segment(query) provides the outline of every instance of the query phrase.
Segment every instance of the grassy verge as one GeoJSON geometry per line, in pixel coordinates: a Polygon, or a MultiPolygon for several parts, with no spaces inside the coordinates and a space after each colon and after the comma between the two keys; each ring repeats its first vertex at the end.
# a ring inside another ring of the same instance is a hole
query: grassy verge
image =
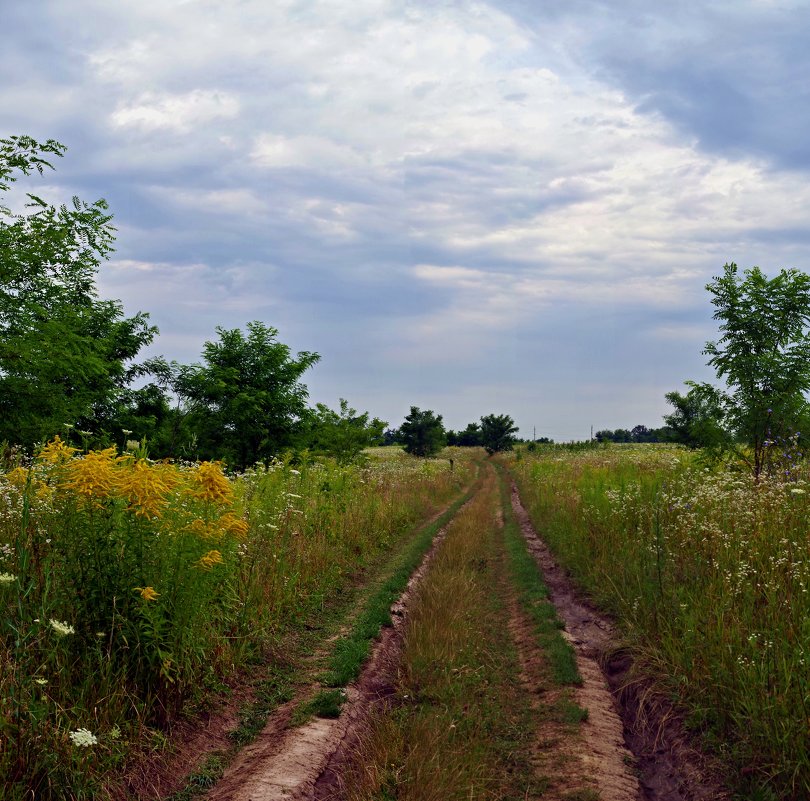
{"type": "Polygon", "coordinates": [[[810,526],[810,469],[798,460],[787,473],[755,481],[745,473],[707,469],[689,453],[668,448],[598,448],[582,453],[517,454],[508,461],[527,509],[562,565],[617,619],[642,663],[688,715],[688,723],[728,763],[745,799],[794,799],[810,797],[810,669],[810,562],[806,559],[810,526]]]}

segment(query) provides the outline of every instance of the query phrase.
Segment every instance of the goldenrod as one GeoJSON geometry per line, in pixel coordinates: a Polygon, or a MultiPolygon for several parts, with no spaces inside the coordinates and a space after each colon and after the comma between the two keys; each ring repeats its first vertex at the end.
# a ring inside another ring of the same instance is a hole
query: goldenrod
{"type": "Polygon", "coordinates": [[[134,589],[140,593],[141,598],[147,601],[151,601],[155,600],[159,597],[159,593],[156,592],[153,587],[149,586],[144,587],[135,587],[134,589]]]}
{"type": "Polygon", "coordinates": [[[218,550],[211,550],[202,556],[194,565],[206,570],[210,570],[217,564],[222,564],[224,560],[220,551],[218,550]]]}
{"type": "Polygon", "coordinates": [[[168,472],[149,466],[143,458],[133,461],[129,460],[120,466],[116,475],[115,490],[118,495],[128,501],[138,516],[155,518],[160,516],[167,503],[167,498],[173,487],[168,472]]]}
{"type": "Polygon", "coordinates": [[[42,448],[37,455],[37,459],[42,462],[50,464],[60,464],[66,462],[76,453],[78,449],[74,447],[66,445],[61,439],[58,434],[53,439],[42,448]]]}
{"type": "Polygon", "coordinates": [[[82,458],[72,461],[65,466],[65,476],[62,486],[84,496],[96,498],[107,498],[111,496],[116,482],[115,467],[115,458],[116,450],[114,446],[100,451],[91,451],[82,458]]]}
{"type": "Polygon", "coordinates": [[[222,472],[221,462],[205,462],[199,464],[189,475],[190,487],[189,491],[193,498],[209,502],[221,504],[231,503],[233,496],[233,490],[231,484],[222,472]]]}

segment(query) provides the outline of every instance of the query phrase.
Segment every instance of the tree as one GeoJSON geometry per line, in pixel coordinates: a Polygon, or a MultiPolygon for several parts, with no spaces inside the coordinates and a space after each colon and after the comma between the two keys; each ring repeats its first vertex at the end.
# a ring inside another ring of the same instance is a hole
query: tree
{"type": "Polygon", "coordinates": [[[508,415],[497,415],[492,414],[481,417],[481,442],[489,454],[511,450],[515,441],[514,434],[518,432],[518,427],[514,425],[514,420],[508,415]]]}
{"type": "Polygon", "coordinates": [[[331,455],[341,464],[346,464],[355,460],[365,448],[375,444],[381,444],[387,423],[376,418],[369,420],[369,412],[358,414],[355,409],[348,407],[348,402],[344,399],[339,400],[339,411],[333,411],[323,404],[318,403],[307,419],[303,441],[313,452],[331,455]]]}
{"type": "Polygon", "coordinates": [[[723,414],[721,396],[718,390],[711,385],[686,382],[690,389],[685,395],[675,391],[666,394],[665,399],[675,408],[672,413],[663,417],[665,423],[673,432],[672,440],[693,449],[700,448],[709,448],[714,449],[722,447],[730,441],[729,436],[722,424],[723,414]]]}
{"type": "Polygon", "coordinates": [[[744,278],[739,277],[737,264],[724,265],[724,274],[706,285],[716,310],[713,318],[720,321],[720,340],[706,343],[704,353],[710,357],[708,363],[726,383],[728,392],[718,391],[719,404],[730,427],[752,450],[751,455],[740,453],[757,478],[766,469],[770,445],[794,435],[807,415],[806,391],[810,390],[810,334],[806,331],[810,320],[810,276],[794,269],[781,271],[775,278],[768,280],[757,266],[743,272],[744,278]]]}
{"type": "Polygon", "coordinates": [[[177,390],[187,407],[187,425],[197,435],[199,454],[204,458],[223,458],[233,467],[241,469],[270,458],[291,444],[301,421],[306,415],[307,387],[298,381],[302,374],[320,359],[318,353],[300,352],[292,359],[289,347],[277,340],[278,331],[258,321],[249,323],[247,336],[239,329],[216,328],[220,341],[204,343],[203,363],[181,368],[176,384],[177,390]]]}
{"type": "MultiPolygon", "coordinates": [[[[96,272],[113,249],[114,229],[104,199],[88,205],[74,196],[72,204],[56,207],[29,192],[26,213],[15,213],[0,204],[0,438],[28,446],[63,429],[65,424],[98,430],[108,424],[124,391],[134,377],[144,372],[142,367],[130,363],[144,345],[151,343],[157,332],[143,312],[126,318],[118,301],[98,299],[95,283],[96,272]]],[[[46,157],[62,157],[66,147],[51,139],[41,144],[27,135],[0,140],[0,191],[8,191],[21,174],[27,176],[53,167],[46,157]]]]}
{"type": "Polygon", "coordinates": [[[456,439],[456,444],[460,446],[469,447],[478,447],[482,445],[481,428],[478,423],[469,423],[463,431],[458,432],[456,439]]]}
{"type": "Polygon", "coordinates": [[[436,415],[430,410],[421,411],[418,407],[412,406],[408,415],[400,428],[400,434],[406,450],[410,454],[423,457],[431,456],[438,452],[444,446],[446,439],[441,415],[436,415]]]}

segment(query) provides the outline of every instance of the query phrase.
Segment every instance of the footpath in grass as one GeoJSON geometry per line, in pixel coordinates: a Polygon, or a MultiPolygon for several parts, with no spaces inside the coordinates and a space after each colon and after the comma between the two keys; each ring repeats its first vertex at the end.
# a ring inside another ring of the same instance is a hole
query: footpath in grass
{"type": "Polygon", "coordinates": [[[401,662],[392,701],[374,713],[342,778],[343,791],[349,800],[400,799],[411,801],[445,801],[466,799],[597,798],[589,785],[578,783],[564,764],[587,713],[577,706],[566,689],[580,682],[574,657],[558,631],[560,625],[539,581],[536,568],[521,546],[520,533],[512,529],[505,535],[498,484],[489,466],[483,488],[454,520],[408,606],[401,662]]]}

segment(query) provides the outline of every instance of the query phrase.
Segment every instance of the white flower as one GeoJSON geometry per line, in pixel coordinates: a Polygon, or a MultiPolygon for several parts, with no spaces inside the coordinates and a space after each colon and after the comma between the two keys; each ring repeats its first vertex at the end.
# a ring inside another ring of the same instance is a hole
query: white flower
{"type": "Polygon", "coordinates": [[[97,744],[97,737],[88,730],[84,728],[81,728],[68,734],[74,745],[80,747],[88,747],[97,744]]]}
{"type": "Polygon", "coordinates": [[[74,627],[66,623],[63,623],[54,619],[50,619],[49,621],[52,628],[61,636],[75,633],[74,627]]]}
{"type": "Polygon", "coordinates": [[[796,495],[800,495],[807,494],[805,490],[801,488],[791,488],[790,493],[796,495]]]}
{"type": "Polygon", "coordinates": [[[0,573],[0,584],[12,583],[16,580],[16,576],[12,574],[3,572],[5,573],[0,573]]]}
{"type": "Polygon", "coordinates": [[[290,469],[290,471],[289,472],[294,475],[300,475],[300,471],[294,469],[290,469]]]}
{"type": "Polygon", "coordinates": [[[110,739],[117,740],[121,738],[121,732],[120,728],[117,724],[112,727],[109,734],[110,739]]]}
{"type": "Polygon", "coordinates": [[[34,683],[35,683],[42,686],[46,685],[48,682],[48,680],[40,677],[41,678],[36,678],[34,679],[34,683]]]}

